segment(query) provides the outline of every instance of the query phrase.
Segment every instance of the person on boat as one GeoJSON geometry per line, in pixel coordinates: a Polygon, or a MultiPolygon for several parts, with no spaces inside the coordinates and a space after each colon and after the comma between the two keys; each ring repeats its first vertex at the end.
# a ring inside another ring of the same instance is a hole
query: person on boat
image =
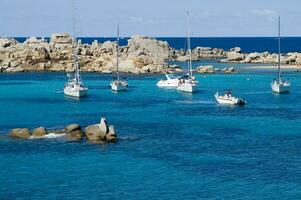
{"type": "Polygon", "coordinates": [[[229,98],[231,94],[231,91],[229,90],[227,90],[226,93],[227,98],[229,98]]]}

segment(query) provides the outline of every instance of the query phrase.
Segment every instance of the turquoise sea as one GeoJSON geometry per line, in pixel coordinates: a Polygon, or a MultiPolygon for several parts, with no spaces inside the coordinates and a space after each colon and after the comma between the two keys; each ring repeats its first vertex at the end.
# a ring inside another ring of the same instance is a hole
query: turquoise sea
{"type": "Polygon", "coordinates": [[[65,81],[65,73],[26,73],[0,74],[0,199],[128,199],[240,199],[248,200],[255,199],[301,199],[301,84],[300,73],[288,72],[284,75],[289,77],[292,83],[291,94],[277,95],[271,93],[270,82],[275,76],[274,71],[252,71],[244,70],[245,65],[237,65],[241,73],[229,75],[220,74],[210,75],[196,75],[199,82],[199,91],[194,95],[181,93],[174,90],[158,89],[155,84],[163,75],[137,76],[128,76],[130,87],[129,92],[115,93],[107,89],[112,76],[95,73],[83,73],[84,82],[89,88],[89,97],[78,100],[65,98],[62,91],[65,81]],[[34,128],[41,125],[51,128],[62,128],[69,123],[78,123],[84,126],[97,123],[101,116],[105,116],[110,124],[114,124],[120,140],[117,144],[98,145],[81,142],[67,142],[53,139],[33,140],[15,140],[6,136],[9,129],[16,127],[34,128]],[[248,101],[245,107],[218,106],[214,99],[214,93],[231,87],[236,95],[244,98],[248,101]]]}

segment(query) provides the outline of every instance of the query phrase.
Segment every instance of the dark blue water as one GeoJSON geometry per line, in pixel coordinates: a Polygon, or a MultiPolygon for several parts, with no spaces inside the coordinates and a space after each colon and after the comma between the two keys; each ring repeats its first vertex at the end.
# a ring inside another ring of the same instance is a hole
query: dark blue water
{"type": "Polygon", "coordinates": [[[287,95],[275,95],[271,93],[270,82],[275,76],[274,72],[257,73],[250,72],[232,75],[198,75],[199,85],[199,92],[193,95],[180,93],[176,91],[157,88],[155,84],[162,76],[129,76],[130,88],[128,92],[116,94],[107,89],[112,76],[93,73],[83,74],[83,78],[89,89],[89,96],[78,101],[66,98],[61,93],[66,78],[64,73],[30,73],[0,74],[0,199],[161,199],[242,199],[246,200],[259,199],[301,199],[301,91],[301,83],[300,74],[290,72],[285,75],[292,80],[292,92],[287,95]],[[109,122],[115,125],[120,141],[116,144],[98,145],[81,142],[68,143],[63,141],[47,140],[14,140],[5,136],[9,129],[15,127],[27,127],[32,128],[42,125],[51,128],[61,128],[70,123],[79,123],[83,126],[99,122],[100,116],[105,116],[109,122]],[[226,88],[232,88],[236,95],[246,98],[248,104],[244,107],[228,107],[217,105],[213,96],[216,91],[221,91],[226,88]]]}
{"type": "MultiPolygon", "coordinates": [[[[241,47],[242,51],[247,53],[254,52],[263,52],[268,51],[274,53],[278,51],[278,44],[277,40],[273,37],[195,37],[191,38],[191,48],[199,47],[197,46],[208,47],[221,48],[225,50],[229,50],[230,48],[237,47],[241,47]]],[[[282,53],[293,52],[301,52],[301,37],[282,37],[282,53]]],[[[186,41],[185,43],[186,38],[182,37],[175,38],[167,37],[162,38],[157,38],[157,39],[165,41],[169,43],[171,47],[178,49],[182,49],[185,47],[186,41]]],[[[104,37],[80,37],[80,39],[85,43],[91,44],[94,40],[98,40],[99,42],[110,41],[116,41],[116,38],[112,37],[102,38],[104,37]]],[[[120,45],[126,45],[128,38],[124,38],[120,40],[120,45]]],[[[21,42],[25,41],[26,38],[22,37],[17,38],[17,40],[21,42]]]]}

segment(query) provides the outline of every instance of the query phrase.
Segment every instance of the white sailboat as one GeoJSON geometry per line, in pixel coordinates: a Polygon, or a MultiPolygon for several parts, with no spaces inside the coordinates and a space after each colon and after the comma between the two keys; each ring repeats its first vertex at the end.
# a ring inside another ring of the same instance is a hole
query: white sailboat
{"type": "Polygon", "coordinates": [[[74,35],[74,39],[72,45],[72,49],[73,49],[72,53],[73,65],[75,69],[74,74],[67,74],[68,80],[64,87],[64,94],[68,96],[75,97],[81,97],[87,95],[88,91],[88,88],[84,86],[80,75],[80,69],[77,52],[78,52],[77,44],[77,40],[75,32],[75,9],[73,6],[73,23],[74,35]]]}
{"type": "MultiPolygon", "coordinates": [[[[198,83],[193,75],[192,68],[192,56],[190,40],[190,31],[188,27],[187,38],[187,43],[188,47],[187,48],[189,56],[188,63],[188,77],[186,78],[180,78],[179,81],[177,88],[177,90],[183,92],[194,93],[197,89],[197,85],[198,83]]],[[[187,25],[189,28],[189,14],[187,10],[187,25]]]]}
{"type": "Polygon", "coordinates": [[[116,91],[126,91],[128,88],[128,83],[125,79],[121,79],[119,73],[119,24],[118,22],[117,33],[117,38],[116,55],[116,77],[112,80],[110,84],[111,88],[111,90],[116,91]]]}
{"type": "Polygon", "coordinates": [[[288,93],[290,90],[290,85],[291,85],[289,80],[285,80],[282,78],[281,71],[281,43],[280,26],[280,17],[278,17],[278,75],[277,79],[274,79],[271,84],[272,91],[279,94],[284,93],[288,93]]]}

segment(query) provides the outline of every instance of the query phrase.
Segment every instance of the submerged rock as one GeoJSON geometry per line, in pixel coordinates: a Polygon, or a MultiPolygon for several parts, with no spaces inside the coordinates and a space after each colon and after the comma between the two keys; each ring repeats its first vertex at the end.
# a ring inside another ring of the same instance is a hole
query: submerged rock
{"type": "Polygon", "coordinates": [[[31,136],[30,133],[29,129],[27,128],[15,128],[14,130],[13,128],[9,134],[10,136],[14,138],[27,139],[31,136]]]}

